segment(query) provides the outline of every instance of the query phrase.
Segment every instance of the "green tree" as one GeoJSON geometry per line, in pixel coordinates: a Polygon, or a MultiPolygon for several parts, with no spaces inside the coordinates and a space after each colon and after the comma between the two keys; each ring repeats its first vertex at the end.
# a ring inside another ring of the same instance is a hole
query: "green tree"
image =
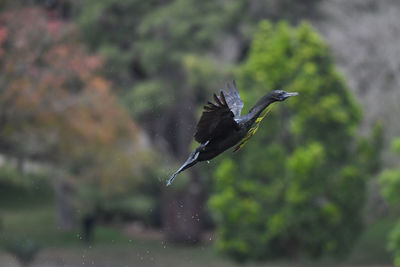
{"type": "Polygon", "coordinates": [[[300,92],[299,96],[274,108],[257,133],[233,159],[223,159],[216,172],[216,181],[215,192],[210,200],[210,205],[217,221],[219,238],[218,247],[238,260],[263,258],[304,253],[314,256],[331,253],[342,254],[350,249],[362,226],[361,210],[363,206],[366,190],[366,180],[367,174],[364,167],[372,161],[365,152],[374,148],[366,142],[362,142],[366,148],[363,150],[356,138],[356,131],[361,115],[361,110],[353,98],[342,77],[336,69],[327,46],[311,26],[305,23],[293,29],[286,23],[280,23],[275,26],[263,20],[253,41],[248,59],[238,70],[239,85],[245,103],[253,103],[266,92],[275,89],[300,92]]]}
{"type": "MultiPolygon", "coordinates": [[[[400,204],[400,167],[395,167],[395,168],[384,170],[381,175],[379,179],[381,184],[383,196],[392,204],[400,204]]],[[[388,247],[394,254],[394,262],[396,266],[400,266],[400,220],[394,228],[390,233],[388,243],[388,247]]],[[[392,145],[393,150],[396,154],[400,155],[400,137],[398,137],[393,140],[392,145]]]]}

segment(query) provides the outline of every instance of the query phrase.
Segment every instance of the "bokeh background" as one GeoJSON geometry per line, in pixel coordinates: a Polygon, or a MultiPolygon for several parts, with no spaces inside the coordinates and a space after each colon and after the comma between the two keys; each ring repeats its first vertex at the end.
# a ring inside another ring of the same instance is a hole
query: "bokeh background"
{"type": "Polygon", "coordinates": [[[186,0],[1,0],[0,5],[0,266],[175,266],[400,266],[400,137],[400,3],[396,0],[268,0],[264,1],[186,0]],[[192,138],[203,104],[228,81],[237,80],[246,111],[267,92],[276,89],[300,92],[299,96],[274,105],[255,136],[237,153],[227,152],[208,163],[204,162],[179,175],[170,188],[165,186],[166,181],[196,145],[192,138]]]}

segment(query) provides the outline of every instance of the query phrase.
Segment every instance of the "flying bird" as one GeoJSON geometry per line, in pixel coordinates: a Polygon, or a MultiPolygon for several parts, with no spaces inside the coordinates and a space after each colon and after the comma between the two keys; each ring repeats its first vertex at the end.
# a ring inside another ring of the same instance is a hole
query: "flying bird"
{"type": "Polygon", "coordinates": [[[185,163],[171,176],[167,183],[167,187],[171,184],[177,175],[181,172],[201,161],[207,161],[215,157],[230,148],[238,144],[235,151],[241,148],[254,133],[256,132],[261,121],[266,115],[260,117],[261,113],[271,104],[278,101],[283,101],[292,96],[298,95],[297,91],[291,93],[280,90],[275,90],[268,93],[261,98],[250,110],[247,114],[241,116],[241,111],[243,107],[243,102],[240,97],[235,81],[233,81],[233,88],[228,82],[226,90],[221,90],[219,95],[213,94],[214,103],[210,102],[205,106],[201,117],[197,125],[194,139],[201,144],[192,151],[185,163]]]}

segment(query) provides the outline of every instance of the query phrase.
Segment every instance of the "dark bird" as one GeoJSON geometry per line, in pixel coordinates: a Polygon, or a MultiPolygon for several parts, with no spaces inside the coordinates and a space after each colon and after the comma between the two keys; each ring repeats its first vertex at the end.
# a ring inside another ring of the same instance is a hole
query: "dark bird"
{"type": "Polygon", "coordinates": [[[195,140],[201,144],[192,151],[185,163],[174,173],[168,181],[167,186],[171,184],[177,175],[181,172],[201,161],[207,161],[213,158],[242,141],[236,148],[235,151],[239,149],[246,142],[248,138],[252,136],[258,128],[252,128],[255,123],[259,123],[264,117],[259,116],[271,103],[279,101],[283,101],[289,97],[298,95],[298,92],[289,93],[282,90],[275,90],[268,93],[259,100],[250,110],[247,114],[241,116],[241,111],[243,107],[243,102],[240,97],[235,81],[233,81],[233,88],[227,82],[227,90],[221,90],[218,97],[215,93],[213,96],[215,103],[208,102],[197,125],[196,132],[194,136],[195,140]]]}

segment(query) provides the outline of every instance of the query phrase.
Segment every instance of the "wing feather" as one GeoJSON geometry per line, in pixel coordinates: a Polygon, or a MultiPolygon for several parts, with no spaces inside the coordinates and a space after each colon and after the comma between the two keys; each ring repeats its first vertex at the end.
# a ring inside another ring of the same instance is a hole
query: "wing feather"
{"type": "Polygon", "coordinates": [[[238,125],[234,119],[234,114],[229,107],[228,102],[223,92],[221,91],[218,97],[215,93],[213,96],[215,104],[210,102],[205,106],[201,117],[199,123],[198,121],[196,132],[194,136],[195,140],[200,143],[204,143],[213,139],[229,133],[230,131],[238,129],[238,125]]]}
{"type": "Polygon", "coordinates": [[[227,90],[222,89],[221,92],[223,92],[225,97],[226,102],[230,109],[233,113],[235,117],[239,117],[241,113],[241,111],[243,107],[243,102],[240,97],[237,86],[235,80],[233,80],[233,88],[230,83],[227,83],[226,88],[227,86],[227,90]]]}

